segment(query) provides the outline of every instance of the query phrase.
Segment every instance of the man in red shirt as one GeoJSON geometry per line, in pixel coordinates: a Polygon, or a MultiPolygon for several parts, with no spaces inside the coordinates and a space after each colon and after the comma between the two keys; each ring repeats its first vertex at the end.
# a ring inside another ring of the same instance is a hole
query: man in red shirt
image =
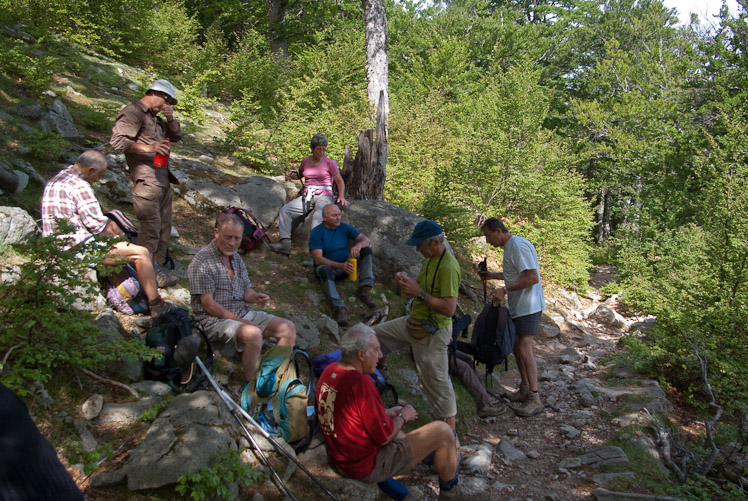
{"type": "MultiPolygon", "coordinates": [[[[317,412],[320,426],[327,443],[328,458],[342,475],[366,482],[383,482],[392,477],[404,474],[433,452],[433,465],[439,477],[440,492],[439,499],[468,499],[459,485],[455,434],[445,421],[433,421],[406,434],[401,431],[404,424],[418,418],[417,411],[410,405],[385,408],[375,385],[369,374],[373,373],[382,354],[378,340],[373,329],[359,322],[346,333],[341,343],[341,360],[328,366],[322,374],[317,386],[317,412]]],[[[473,495],[472,499],[476,500],[482,497],[473,495]]]]}

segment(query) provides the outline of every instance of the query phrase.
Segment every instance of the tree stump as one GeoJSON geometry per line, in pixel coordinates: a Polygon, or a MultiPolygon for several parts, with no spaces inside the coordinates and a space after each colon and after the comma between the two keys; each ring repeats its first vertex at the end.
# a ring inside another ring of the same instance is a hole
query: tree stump
{"type": "Polygon", "coordinates": [[[354,200],[383,200],[383,194],[388,154],[386,134],[386,117],[384,107],[384,93],[380,91],[379,104],[377,111],[376,140],[374,140],[372,128],[359,133],[358,148],[354,161],[352,157],[351,149],[347,145],[343,164],[342,175],[346,188],[346,198],[354,200]]]}

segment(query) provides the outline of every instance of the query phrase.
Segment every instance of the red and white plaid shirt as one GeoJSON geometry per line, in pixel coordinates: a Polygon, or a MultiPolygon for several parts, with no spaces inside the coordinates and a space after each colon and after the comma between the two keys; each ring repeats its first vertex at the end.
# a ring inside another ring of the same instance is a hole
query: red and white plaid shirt
{"type": "Polygon", "coordinates": [[[67,218],[70,224],[75,227],[75,232],[61,237],[63,241],[62,248],[66,250],[103,231],[107,225],[108,219],[102,212],[98,201],[89,182],[71,165],[61,171],[46,184],[43,194],[41,210],[44,236],[52,234],[57,228],[58,220],[67,218]]]}

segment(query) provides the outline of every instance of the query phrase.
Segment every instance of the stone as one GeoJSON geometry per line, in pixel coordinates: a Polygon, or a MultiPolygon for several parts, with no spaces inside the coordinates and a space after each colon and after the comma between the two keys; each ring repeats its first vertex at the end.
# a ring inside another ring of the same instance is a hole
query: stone
{"type": "Polygon", "coordinates": [[[314,322],[303,316],[295,314],[290,314],[285,317],[294,323],[297,334],[297,344],[299,344],[299,340],[301,339],[307,348],[317,348],[320,344],[320,331],[314,322]]]}
{"type": "Polygon", "coordinates": [[[418,382],[418,376],[417,372],[411,369],[404,368],[397,371],[397,372],[406,383],[412,385],[416,385],[418,382]]]}
{"type": "MultiPolygon", "coordinates": [[[[326,448],[324,442],[315,447],[316,437],[308,450],[298,456],[298,460],[308,469],[316,474],[318,478],[322,480],[325,486],[340,500],[367,500],[374,501],[378,499],[380,492],[376,483],[366,483],[343,477],[328,464],[326,448]]],[[[308,499],[323,499],[323,492],[307,477],[303,475],[302,480],[307,487],[308,499]]]]}
{"type": "Polygon", "coordinates": [[[98,417],[99,423],[121,423],[125,424],[137,421],[145,410],[158,403],[162,399],[155,397],[150,397],[132,402],[122,403],[105,403],[98,417]]]}
{"type": "Polygon", "coordinates": [[[503,436],[501,440],[498,445],[499,449],[506,459],[510,461],[521,460],[525,459],[526,455],[521,451],[519,449],[515,448],[511,440],[507,436],[503,436]]]}
{"type": "Polygon", "coordinates": [[[616,328],[622,329],[626,327],[626,321],[621,315],[605,304],[599,306],[591,315],[591,318],[603,324],[616,328]]]}
{"type": "Polygon", "coordinates": [[[317,290],[309,289],[305,289],[305,295],[306,299],[316,308],[320,307],[325,298],[323,293],[317,290]]]}
{"type": "Polygon", "coordinates": [[[557,337],[561,331],[557,325],[553,324],[549,324],[541,323],[540,325],[539,334],[543,337],[549,339],[557,337]]]}
{"type": "Polygon", "coordinates": [[[114,486],[124,484],[126,481],[126,477],[124,468],[120,468],[120,469],[109,472],[94,473],[89,480],[89,487],[98,488],[114,486]]]}
{"type": "Polygon", "coordinates": [[[37,120],[41,119],[43,115],[43,111],[41,107],[37,102],[32,104],[18,104],[12,109],[12,113],[24,118],[31,120],[37,120]]]}
{"type": "Polygon", "coordinates": [[[628,464],[629,460],[625,453],[620,447],[614,446],[602,446],[591,449],[578,457],[583,464],[597,468],[611,464],[628,464]]]}
{"type": "Polygon", "coordinates": [[[179,477],[187,473],[195,473],[207,466],[214,457],[236,447],[234,432],[233,419],[225,406],[213,392],[199,391],[189,394],[183,394],[174,398],[166,409],[160,413],[149,429],[145,438],[135,450],[131,451],[124,468],[127,476],[127,485],[130,490],[152,489],[176,483],[179,477]]]}
{"type": "Polygon", "coordinates": [[[3,162],[0,162],[0,188],[5,192],[12,194],[17,194],[22,192],[26,187],[28,185],[29,177],[25,172],[13,170],[3,162]]]}
{"type": "MultiPolygon", "coordinates": [[[[141,359],[135,360],[118,359],[110,362],[107,367],[107,372],[117,377],[132,382],[141,380],[143,376],[143,363],[141,359]]],[[[106,308],[99,313],[94,322],[102,332],[101,342],[111,341],[119,339],[121,336],[122,327],[118,317],[111,308],[106,308]]]]}
{"type": "Polygon", "coordinates": [[[72,423],[80,439],[81,444],[84,450],[89,453],[95,452],[98,446],[97,442],[92,433],[88,430],[84,424],[76,420],[72,420],[72,423]]]}
{"type": "Polygon", "coordinates": [[[593,482],[600,485],[607,485],[612,483],[622,478],[629,479],[635,479],[635,474],[632,472],[621,472],[619,473],[602,473],[593,475],[590,477],[593,482]]]}
{"type": "Polygon", "coordinates": [[[40,234],[39,229],[34,220],[26,211],[18,207],[0,207],[0,245],[7,245],[19,243],[27,241],[33,236],[40,234]]]}
{"type": "Polygon", "coordinates": [[[540,457],[542,455],[536,450],[531,450],[526,453],[527,457],[529,457],[532,459],[536,459],[540,457]]]}
{"type": "Polygon", "coordinates": [[[81,411],[84,418],[88,420],[92,420],[99,416],[103,406],[104,400],[102,396],[98,394],[94,394],[89,397],[82,405],[81,411]]]}
{"type": "Polygon", "coordinates": [[[172,388],[168,384],[158,381],[144,380],[132,384],[131,387],[140,393],[152,396],[161,397],[169,395],[172,393],[172,388]]]}
{"type": "Polygon", "coordinates": [[[214,162],[214,158],[208,155],[202,154],[198,157],[198,161],[209,164],[214,162]]]}
{"type": "Polygon", "coordinates": [[[569,425],[564,424],[560,426],[561,435],[567,438],[572,439],[577,437],[581,435],[581,431],[569,425]]]}
{"type": "Polygon", "coordinates": [[[71,115],[67,108],[61,100],[56,97],[46,115],[42,116],[41,127],[42,131],[51,131],[56,132],[64,138],[70,139],[82,137],[82,135],[75,126],[71,115]]]}
{"type": "Polygon", "coordinates": [[[578,362],[582,359],[582,354],[576,349],[572,347],[567,347],[562,350],[559,355],[559,363],[564,364],[570,364],[578,362]]]}
{"type": "Polygon", "coordinates": [[[466,446],[461,449],[464,451],[473,451],[468,457],[463,457],[462,463],[461,463],[459,468],[471,474],[485,474],[491,469],[493,451],[491,446],[487,444],[483,444],[476,446],[466,446]]]}
{"type": "Polygon", "coordinates": [[[581,459],[577,457],[571,458],[565,458],[557,464],[558,469],[568,469],[579,468],[583,465],[581,459]]]}
{"type": "Polygon", "coordinates": [[[337,343],[341,343],[341,339],[340,330],[338,324],[334,320],[329,317],[325,315],[321,315],[321,317],[317,320],[315,324],[318,329],[321,336],[328,336],[333,338],[337,343]]]}

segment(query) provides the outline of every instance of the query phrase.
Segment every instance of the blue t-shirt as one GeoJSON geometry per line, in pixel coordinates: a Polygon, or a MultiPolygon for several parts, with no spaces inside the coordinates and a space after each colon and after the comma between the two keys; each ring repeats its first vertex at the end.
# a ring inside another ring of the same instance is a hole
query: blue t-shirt
{"type": "Polygon", "coordinates": [[[332,230],[328,228],[323,223],[313,228],[310,234],[309,245],[309,250],[321,249],[324,257],[332,261],[341,262],[347,261],[349,257],[349,240],[355,240],[361,233],[350,225],[346,223],[342,223],[336,228],[332,230]]]}
{"type": "Polygon", "coordinates": [[[519,279],[523,271],[531,269],[538,270],[538,282],[530,287],[509,293],[508,305],[511,317],[515,318],[539,312],[545,308],[545,303],[539,271],[537,254],[533,245],[525,238],[513,235],[504,246],[503,271],[506,285],[511,285],[519,279]]]}

